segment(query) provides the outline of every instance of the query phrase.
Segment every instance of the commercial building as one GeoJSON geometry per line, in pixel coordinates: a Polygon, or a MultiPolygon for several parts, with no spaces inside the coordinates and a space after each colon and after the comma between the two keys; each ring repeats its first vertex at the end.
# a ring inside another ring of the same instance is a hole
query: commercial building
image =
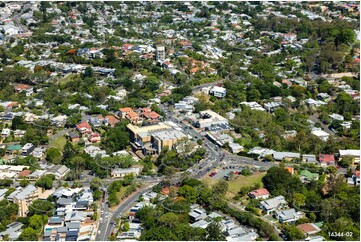
{"type": "Polygon", "coordinates": [[[177,125],[173,123],[168,122],[166,123],[160,123],[153,125],[145,126],[141,127],[130,124],[126,125],[131,135],[132,145],[133,149],[138,150],[142,150],[145,155],[152,155],[159,154],[163,148],[167,147],[172,149],[174,144],[178,142],[178,141],[188,137],[181,130],[177,129],[177,125]]]}
{"type": "Polygon", "coordinates": [[[172,148],[175,143],[182,139],[187,138],[187,135],[182,132],[182,131],[170,129],[171,130],[168,130],[157,132],[153,134],[152,135],[153,142],[153,147],[156,148],[157,152],[159,153],[161,152],[163,148],[168,147],[168,148],[172,148]]]}
{"type": "Polygon", "coordinates": [[[191,118],[193,125],[194,126],[198,128],[207,128],[216,125],[224,125],[228,127],[228,120],[220,115],[211,110],[206,110],[200,112],[199,118],[195,117],[191,118]]]}

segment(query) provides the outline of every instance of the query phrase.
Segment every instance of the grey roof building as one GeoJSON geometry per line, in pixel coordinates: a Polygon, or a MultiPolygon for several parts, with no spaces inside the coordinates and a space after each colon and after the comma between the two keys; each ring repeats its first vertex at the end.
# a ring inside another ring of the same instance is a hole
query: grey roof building
{"type": "Polygon", "coordinates": [[[281,223],[288,222],[293,222],[299,219],[300,218],[295,209],[290,209],[288,210],[284,210],[275,212],[275,216],[281,223]]]}
{"type": "Polygon", "coordinates": [[[273,156],[275,160],[291,159],[296,158],[300,158],[300,153],[286,152],[276,152],[272,154],[274,155],[273,156]]]}
{"type": "Polygon", "coordinates": [[[284,206],[288,204],[283,196],[277,196],[277,197],[263,201],[261,201],[260,205],[261,209],[265,210],[267,213],[268,214],[273,211],[274,211],[279,208],[284,206]]]}

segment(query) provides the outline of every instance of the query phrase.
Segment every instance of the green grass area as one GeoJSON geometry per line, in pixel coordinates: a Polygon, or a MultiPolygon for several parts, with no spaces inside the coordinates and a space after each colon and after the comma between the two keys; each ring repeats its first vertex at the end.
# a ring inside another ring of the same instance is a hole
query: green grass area
{"type": "MultiPolygon", "coordinates": [[[[235,179],[231,181],[227,181],[227,182],[229,186],[228,191],[226,195],[227,198],[233,198],[238,192],[242,187],[251,186],[257,184],[255,183],[260,183],[262,186],[262,181],[261,183],[262,177],[267,173],[263,172],[255,172],[253,175],[249,176],[238,175],[235,179]]],[[[218,180],[207,176],[202,179],[203,183],[204,182],[209,186],[211,186],[217,182],[218,180]]]]}
{"type": "Polygon", "coordinates": [[[60,80],[59,79],[59,84],[66,84],[68,82],[73,80],[77,75],[78,74],[69,74],[67,75],[63,78],[60,80]]]}
{"type": "Polygon", "coordinates": [[[66,143],[66,138],[63,136],[62,136],[58,137],[58,138],[54,140],[49,143],[49,146],[53,146],[58,148],[58,149],[62,150],[66,143]]]}
{"type": "Polygon", "coordinates": [[[120,189],[120,191],[116,193],[117,198],[121,201],[123,196],[124,196],[125,192],[126,191],[128,186],[122,186],[120,189]]]}

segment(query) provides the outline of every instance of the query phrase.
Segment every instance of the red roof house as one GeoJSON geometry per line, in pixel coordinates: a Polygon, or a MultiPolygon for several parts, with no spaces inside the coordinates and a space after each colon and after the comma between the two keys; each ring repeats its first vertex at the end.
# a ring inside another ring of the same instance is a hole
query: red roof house
{"type": "Polygon", "coordinates": [[[299,229],[303,231],[304,234],[308,236],[309,235],[315,234],[321,231],[321,229],[314,224],[312,223],[304,223],[306,224],[301,224],[297,226],[299,229]]]}
{"type": "Polygon", "coordinates": [[[324,166],[335,165],[335,158],[333,154],[320,154],[319,156],[319,160],[321,164],[321,166],[324,166]]]}
{"type": "Polygon", "coordinates": [[[93,143],[99,142],[101,141],[101,137],[100,134],[96,133],[92,133],[89,137],[89,141],[93,143]]]}
{"type": "Polygon", "coordinates": [[[90,124],[88,122],[82,121],[84,122],[80,122],[77,126],[76,124],[76,129],[82,134],[89,133],[93,132],[92,131],[90,124]]]}
{"type": "Polygon", "coordinates": [[[269,196],[269,191],[267,189],[263,188],[255,190],[254,190],[249,193],[249,197],[257,199],[267,199],[269,196]]]}

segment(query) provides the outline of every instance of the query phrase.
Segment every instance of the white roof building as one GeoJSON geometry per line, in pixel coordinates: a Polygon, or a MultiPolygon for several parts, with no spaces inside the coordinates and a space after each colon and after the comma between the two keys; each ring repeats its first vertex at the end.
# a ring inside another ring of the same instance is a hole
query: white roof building
{"type": "Polygon", "coordinates": [[[313,128],[311,132],[311,134],[315,135],[316,136],[322,140],[325,141],[327,141],[330,135],[331,134],[329,134],[324,131],[320,129],[322,128],[313,128]]]}

